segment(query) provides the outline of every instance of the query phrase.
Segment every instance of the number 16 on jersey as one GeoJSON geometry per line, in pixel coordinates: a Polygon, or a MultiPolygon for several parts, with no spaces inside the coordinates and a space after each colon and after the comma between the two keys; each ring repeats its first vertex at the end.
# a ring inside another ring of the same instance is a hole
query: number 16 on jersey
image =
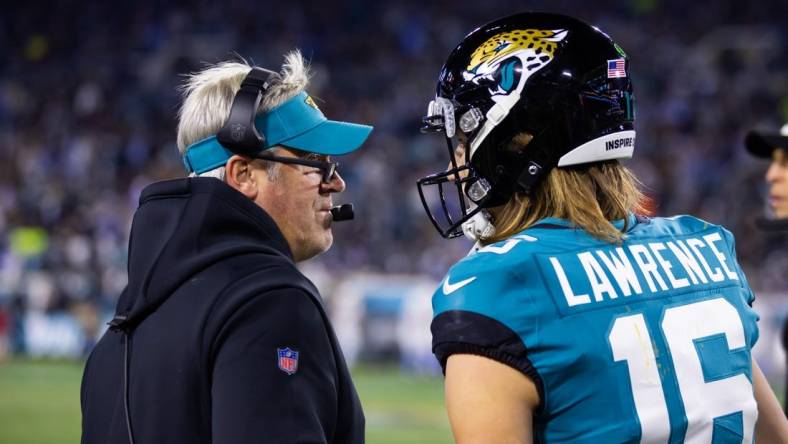
{"type": "MultiPolygon", "coordinates": [[[[742,443],[751,443],[757,415],[757,409],[750,380],[742,372],[706,382],[700,355],[696,347],[696,340],[712,337],[724,337],[729,353],[747,347],[741,319],[735,307],[723,297],[709,300],[667,308],[663,311],[660,327],[672,360],[673,370],[686,418],[687,428],[683,442],[689,444],[711,444],[715,418],[741,413],[742,443]]],[[[671,433],[670,415],[654,350],[654,344],[643,313],[623,315],[614,320],[608,336],[615,362],[626,361],[632,390],[632,396],[641,428],[641,443],[667,443],[671,433]]],[[[729,359],[730,354],[725,354],[714,359],[729,359]]]]}

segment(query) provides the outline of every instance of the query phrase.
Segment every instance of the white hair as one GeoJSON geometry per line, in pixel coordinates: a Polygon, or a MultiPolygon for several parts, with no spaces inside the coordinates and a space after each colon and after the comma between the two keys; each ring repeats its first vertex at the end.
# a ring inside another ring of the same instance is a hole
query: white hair
{"type": "MultiPolygon", "coordinates": [[[[195,142],[216,134],[227,119],[233,99],[243,80],[252,68],[247,62],[223,62],[210,66],[198,72],[189,74],[181,88],[184,100],[179,112],[179,118],[177,134],[177,144],[180,154],[184,155],[188,147],[195,142]]],[[[309,66],[298,49],[287,53],[280,73],[272,78],[272,85],[262,100],[257,112],[265,112],[281,104],[300,93],[307,87],[311,75],[309,66]]],[[[224,180],[225,172],[223,166],[199,175],[213,177],[224,180]]],[[[268,162],[266,167],[270,176],[274,177],[276,164],[268,162]]]]}

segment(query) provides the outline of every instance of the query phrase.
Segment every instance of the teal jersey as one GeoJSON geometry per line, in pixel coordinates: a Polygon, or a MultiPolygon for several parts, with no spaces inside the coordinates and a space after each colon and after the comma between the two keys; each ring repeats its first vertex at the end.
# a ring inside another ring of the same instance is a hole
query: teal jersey
{"type": "Polygon", "coordinates": [[[548,218],[508,239],[474,251],[452,267],[433,297],[433,350],[443,366],[450,354],[465,353],[484,355],[522,371],[535,382],[542,402],[533,417],[535,442],[560,443],[752,443],[757,411],[752,388],[751,350],[758,337],[757,316],[751,307],[753,295],[736,259],[732,234],[723,228],[689,216],[650,219],[632,216],[628,217],[626,239],[622,244],[605,243],[561,219],[548,218]]]}

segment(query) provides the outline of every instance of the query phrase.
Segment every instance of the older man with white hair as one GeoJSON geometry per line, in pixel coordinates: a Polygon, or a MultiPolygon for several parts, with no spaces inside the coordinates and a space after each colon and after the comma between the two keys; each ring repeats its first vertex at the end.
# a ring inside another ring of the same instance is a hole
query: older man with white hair
{"type": "Polygon", "coordinates": [[[351,216],[333,207],[332,195],[346,189],[331,157],[356,150],[367,138],[372,127],[327,120],[306,90],[310,72],[299,51],[288,54],[281,72],[276,73],[242,63],[223,62],[192,75],[186,81],[178,128],[178,145],[189,177],[152,184],[143,191],[132,226],[129,249],[129,284],[120,297],[111,327],[93,350],[85,369],[81,395],[83,419],[82,443],[170,443],[317,442],[355,443],[364,441],[364,415],[338,343],[316,288],[294,265],[328,250],[332,243],[331,223],[351,216]]]}

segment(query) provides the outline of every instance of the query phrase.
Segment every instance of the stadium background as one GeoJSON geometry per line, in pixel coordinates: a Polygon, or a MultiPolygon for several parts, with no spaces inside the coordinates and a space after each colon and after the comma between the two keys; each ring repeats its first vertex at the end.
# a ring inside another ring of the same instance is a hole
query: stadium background
{"type": "Polygon", "coordinates": [[[762,333],[755,355],[779,392],[785,370],[775,330],[788,311],[788,243],[783,235],[759,233],[752,221],[764,212],[766,162],[748,157],[741,142],[747,129],[761,125],[776,127],[788,119],[788,5],[783,1],[533,1],[273,2],[234,0],[224,2],[77,1],[11,2],[0,15],[0,442],[74,442],[79,434],[78,388],[83,359],[102,330],[125,283],[127,235],[140,190],[151,181],[183,176],[174,140],[180,75],[239,54],[264,67],[277,68],[288,50],[300,47],[317,73],[310,89],[328,117],[374,124],[375,131],[364,149],[340,160],[348,189],[337,201],[355,203],[357,220],[335,226],[335,245],[329,253],[303,264],[303,269],[321,287],[354,372],[367,410],[370,443],[449,442],[438,369],[429,353],[429,295],[447,268],[471,247],[467,240],[443,241],[425,218],[415,187],[415,179],[444,167],[446,153],[439,138],[418,134],[419,120],[434,92],[436,76],[449,51],[474,27],[500,16],[526,9],[569,13],[604,28],[630,55],[638,105],[636,158],[626,163],[639,175],[659,214],[690,213],[733,230],[740,260],[758,297],[762,333]]]}

